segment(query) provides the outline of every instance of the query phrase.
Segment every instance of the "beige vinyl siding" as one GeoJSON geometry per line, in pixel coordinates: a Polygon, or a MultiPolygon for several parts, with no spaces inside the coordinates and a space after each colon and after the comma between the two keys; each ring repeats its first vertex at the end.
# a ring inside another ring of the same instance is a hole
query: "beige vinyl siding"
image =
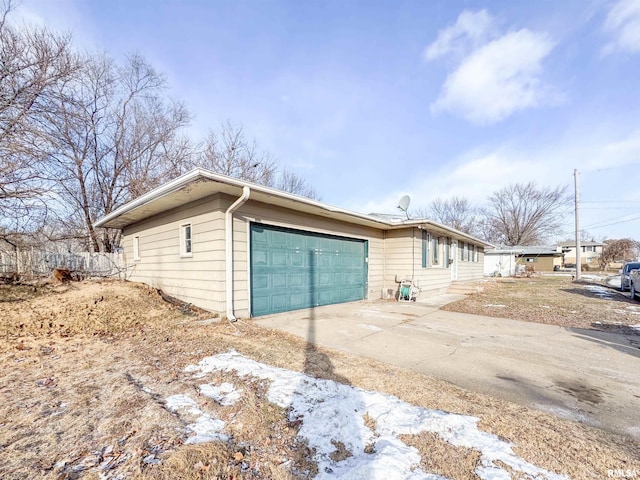
{"type": "Polygon", "coordinates": [[[128,279],[146,283],[182,300],[212,311],[223,311],[225,294],[224,214],[220,210],[220,197],[214,196],[184,206],[131,225],[124,230],[124,247],[127,266],[128,279]],[[192,227],[192,256],[184,257],[180,255],[180,236],[182,232],[181,226],[189,222],[192,227]],[[133,261],[133,239],[139,236],[140,248],[140,260],[133,261]]]}
{"type": "Polygon", "coordinates": [[[415,231],[412,237],[412,230],[418,229],[388,230],[385,235],[384,254],[385,260],[384,273],[384,288],[396,291],[398,288],[398,282],[406,278],[410,279],[414,277],[416,268],[420,267],[416,263],[416,257],[421,263],[421,243],[415,239],[415,231]]]}
{"type": "Polygon", "coordinates": [[[484,252],[482,247],[478,247],[477,262],[471,261],[462,261],[459,257],[458,262],[458,281],[466,281],[477,280],[483,277],[484,261],[484,252]]]}
{"type": "MultiPolygon", "coordinates": [[[[368,241],[368,299],[379,299],[383,287],[384,267],[384,243],[382,231],[321,217],[313,217],[308,214],[301,213],[249,200],[235,213],[234,224],[234,308],[238,316],[248,316],[250,312],[249,285],[249,250],[248,239],[250,222],[253,222],[345,237],[362,239],[368,241]]],[[[229,205],[234,200],[229,196],[225,201],[229,205]]]]}
{"type": "MultiPolygon", "coordinates": [[[[442,292],[451,284],[451,269],[444,266],[444,250],[441,254],[440,261],[441,265],[422,268],[422,230],[415,228],[404,229],[387,231],[385,241],[385,288],[390,289],[397,293],[398,285],[397,281],[413,278],[421,288],[424,295],[442,292]]],[[[439,237],[442,235],[433,233],[439,237]]]]}

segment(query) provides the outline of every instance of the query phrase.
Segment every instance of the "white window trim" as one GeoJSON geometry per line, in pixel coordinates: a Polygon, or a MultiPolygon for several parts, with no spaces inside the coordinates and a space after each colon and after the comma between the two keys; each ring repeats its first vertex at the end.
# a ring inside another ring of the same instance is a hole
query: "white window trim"
{"type": "Polygon", "coordinates": [[[134,261],[139,261],[141,260],[140,251],[140,236],[138,235],[133,237],[133,257],[134,261]]]}
{"type": "Polygon", "coordinates": [[[193,257],[193,228],[191,223],[185,223],[180,225],[179,233],[180,243],[180,258],[188,258],[193,257]],[[187,252],[186,230],[188,226],[190,230],[190,250],[191,251],[187,252]]]}

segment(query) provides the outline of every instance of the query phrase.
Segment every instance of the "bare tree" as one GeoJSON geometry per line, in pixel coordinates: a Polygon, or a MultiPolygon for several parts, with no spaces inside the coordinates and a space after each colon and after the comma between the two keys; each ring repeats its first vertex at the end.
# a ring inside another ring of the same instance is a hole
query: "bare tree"
{"type": "Polygon", "coordinates": [[[606,240],[600,259],[600,267],[604,272],[612,262],[622,262],[637,259],[640,252],[640,242],[627,238],[606,240]]]}
{"type": "Polygon", "coordinates": [[[81,66],[78,57],[71,52],[69,36],[57,35],[43,28],[17,27],[8,24],[8,17],[12,9],[12,1],[3,1],[0,5],[0,223],[11,230],[21,230],[37,227],[47,215],[47,203],[43,196],[47,189],[47,182],[41,175],[44,158],[41,154],[41,147],[44,141],[41,126],[47,115],[53,111],[57,92],[81,66]]]}
{"type": "Polygon", "coordinates": [[[478,234],[478,210],[468,199],[463,197],[454,196],[448,199],[444,199],[438,198],[432,201],[427,209],[418,209],[413,213],[420,217],[429,218],[443,224],[472,235],[478,234]]]}
{"type": "Polygon", "coordinates": [[[273,156],[260,148],[256,141],[247,139],[242,126],[237,126],[228,121],[222,125],[218,131],[211,130],[204,142],[201,154],[193,158],[189,163],[189,168],[202,167],[224,175],[275,188],[291,193],[315,199],[319,198],[314,188],[303,178],[288,170],[279,168],[273,156]]]}
{"type": "Polygon", "coordinates": [[[278,172],[275,184],[275,188],[297,195],[317,200],[321,200],[316,190],[303,178],[291,171],[286,169],[282,169],[278,172]]]}
{"type": "Polygon", "coordinates": [[[513,184],[495,192],[488,199],[488,207],[482,211],[485,217],[484,228],[484,236],[488,241],[509,245],[532,245],[541,243],[558,231],[563,224],[563,215],[561,211],[566,205],[569,200],[566,194],[567,187],[547,188],[538,187],[535,183],[531,182],[525,184],[513,184]]]}
{"type": "Polygon", "coordinates": [[[237,178],[264,185],[272,185],[275,179],[277,168],[272,155],[261,150],[255,140],[251,141],[247,140],[242,126],[236,126],[227,120],[218,131],[211,130],[204,142],[203,151],[192,166],[199,166],[227,176],[237,178]]]}
{"type": "Polygon", "coordinates": [[[108,214],[121,205],[155,187],[180,170],[180,155],[184,154],[183,143],[179,136],[180,129],[189,123],[189,115],[183,105],[166,101],[163,96],[164,80],[141,56],[133,55],[121,66],[106,56],[94,56],[89,58],[75,79],[60,90],[58,108],[47,120],[44,126],[50,143],[47,149],[50,178],[55,179],[58,192],[65,204],[65,215],[70,230],[82,228],[90,242],[90,248],[95,251],[112,251],[118,242],[119,231],[95,231],[92,224],[98,217],[108,214]]]}

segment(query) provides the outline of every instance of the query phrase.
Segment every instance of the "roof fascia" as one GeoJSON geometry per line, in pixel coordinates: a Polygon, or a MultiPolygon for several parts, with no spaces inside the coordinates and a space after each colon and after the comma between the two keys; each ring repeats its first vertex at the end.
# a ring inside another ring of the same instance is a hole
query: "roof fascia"
{"type": "Polygon", "coordinates": [[[212,172],[201,168],[197,168],[133,200],[101,218],[94,223],[94,227],[101,227],[110,221],[139,207],[143,206],[180,189],[199,179],[204,179],[227,184],[242,189],[245,185],[253,191],[275,196],[294,202],[315,207],[329,212],[356,218],[377,224],[379,228],[386,229],[391,223],[376,217],[366,215],[332,206],[321,202],[272,188],[259,185],[212,172]]]}
{"type": "Polygon", "coordinates": [[[102,227],[110,221],[120,216],[183,188],[192,182],[202,179],[218,182],[237,187],[241,190],[245,185],[253,191],[275,196],[293,202],[318,208],[322,210],[350,218],[358,219],[373,223],[382,230],[391,230],[415,227],[424,228],[431,227],[453,235],[460,238],[488,247],[495,248],[492,244],[453,228],[428,219],[410,220],[401,222],[387,221],[378,217],[367,215],[336,207],[311,199],[268,187],[241,180],[200,168],[196,168],[173,180],[156,188],[120,207],[109,214],[101,218],[94,223],[94,227],[102,227]]]}

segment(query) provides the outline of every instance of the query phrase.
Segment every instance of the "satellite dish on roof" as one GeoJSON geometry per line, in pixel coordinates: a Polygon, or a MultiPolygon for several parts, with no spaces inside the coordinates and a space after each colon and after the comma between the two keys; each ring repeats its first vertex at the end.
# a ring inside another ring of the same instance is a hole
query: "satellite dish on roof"
{"type": "Polygon", "coordinates": [[[408,220],[409,218],[408,213],[407,211],[410,203],[410,199],[409,195],[405,195],[400,198],[397,207],[398,208],[405,212],[408,220]]]}

